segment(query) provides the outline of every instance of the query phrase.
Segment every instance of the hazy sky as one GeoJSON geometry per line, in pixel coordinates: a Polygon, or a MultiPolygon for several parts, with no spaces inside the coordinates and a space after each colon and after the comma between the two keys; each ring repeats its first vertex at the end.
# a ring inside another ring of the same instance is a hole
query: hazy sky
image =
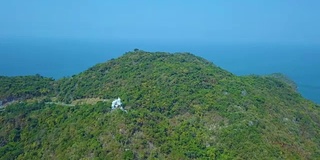
{"type": "Polygon", "coordinates": [[[13,38],[48,38],[102,40],[169,42],[227,43],[265,43],[298,44],[320,44],[320,0],[201,0],[197,1],[193,0],[119,0],[50,0],[0,0],[0,39],[13,38]]]}

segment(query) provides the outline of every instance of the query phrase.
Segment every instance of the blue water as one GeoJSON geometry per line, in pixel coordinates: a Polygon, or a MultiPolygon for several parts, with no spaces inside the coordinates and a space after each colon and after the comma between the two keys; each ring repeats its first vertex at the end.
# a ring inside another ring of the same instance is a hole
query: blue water
{"type": "Polygon", "coordinates": [[[237,75],[241,75],[256,74],[261,75],[279,72],[283,73],[295,81],[298,85],[300,93],[305,97],[320,104],[320,46],[266,45],[214,45],[192,44],[175,44],[153,43],[143,43],[133,42],[135,43],[108,41],[103,42],[85,41],[61,40],[0,40],[0,75],[12,76],[21,75],[30,75],[39,74],[57,79],[67,76],[71,76],[87,69],[97,63],[103,62],[120,56],[127,51],[130,51],[136,48],[142,49],[148,51],[189,52],[207,59],[211,61],[215,64],[237,75]]]}

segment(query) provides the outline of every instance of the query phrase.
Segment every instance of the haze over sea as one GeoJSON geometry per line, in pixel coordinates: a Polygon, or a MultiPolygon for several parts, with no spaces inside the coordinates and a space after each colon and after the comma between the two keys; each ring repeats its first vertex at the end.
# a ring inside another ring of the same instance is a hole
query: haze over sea
{"type": "Polygon", "coordinates": [[[320,57],[320,47],[315,45],[295,45],[245,44],[232,45],[222,44],[175,44],[139,42],[113,41],[102,41],[98,42],[88,41],[64,40],[7,40],[5,41],[0,41],[0,75],[11,76],[39,74],[48,77],[52,77],[57,79],[74,75],[79,73],[98,63],[104,62],[112,58],[116,58],[128,51],[138,48],[147,51],[185,52],[189,52],[202,57],[211,61],[218,66],[231,72],[237,75],[244,75],[255,74],[262,75],[281,72],[286,75],[297,83],[299,91],[305,97],[320,104],[320,65],[319,61],[320,57]]]}

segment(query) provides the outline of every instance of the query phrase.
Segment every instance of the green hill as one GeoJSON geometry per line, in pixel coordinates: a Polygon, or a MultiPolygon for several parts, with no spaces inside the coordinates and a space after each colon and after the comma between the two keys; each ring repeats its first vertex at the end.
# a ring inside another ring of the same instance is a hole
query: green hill
{"type": "MultiPolygon", "coordinates": [[[[292,85],[288,79],[284,80],[282,76],[237,76],[216,66],[207,60],[188,53],[178,53],[172,54],[159,52],[153,53],[137,50],[125,54],[121,57],[96,65],[77,75],[46,83],[49,88],[47,93],[21,99],[21,102],[11,104],[0,111],[0,159],[320,159],[320,110],[319,106],[303,98],[292,85]],[[111,110],[111,103],[117,96],[121,98],[128,113],[118,110],[111,110]],[[76,105],[65,105],[71,103],[76,105]]],[[[8,92],[1,92],[3,98],[8,92]]],[[[25,87],[19,86],[21,91],[25,87]]]]}
{"type": "Polygon", "coordinates": [[[54,80],[50,78],[43,77],[39,75],[35,75],[33,76],[22,76],[10,77],[0,76],[0,100],[3,104],[14,101],[21,100],[29,99],[34,97],[45,96],[54,92],[54,80]]]}

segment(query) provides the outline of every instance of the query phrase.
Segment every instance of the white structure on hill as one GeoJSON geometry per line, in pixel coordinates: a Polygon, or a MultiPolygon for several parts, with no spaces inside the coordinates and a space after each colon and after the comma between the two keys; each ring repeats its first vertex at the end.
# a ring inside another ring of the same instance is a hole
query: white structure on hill
{"type": "Polygon", "coordinates": [[[128,112],[125,110],[124,109],[122,106],[122,103],[120,98],[119,98],[117,99],[116,99],[113,101],[111,106],[112,110],[119,108],[120,109],[123,111],[128,112]]]}

